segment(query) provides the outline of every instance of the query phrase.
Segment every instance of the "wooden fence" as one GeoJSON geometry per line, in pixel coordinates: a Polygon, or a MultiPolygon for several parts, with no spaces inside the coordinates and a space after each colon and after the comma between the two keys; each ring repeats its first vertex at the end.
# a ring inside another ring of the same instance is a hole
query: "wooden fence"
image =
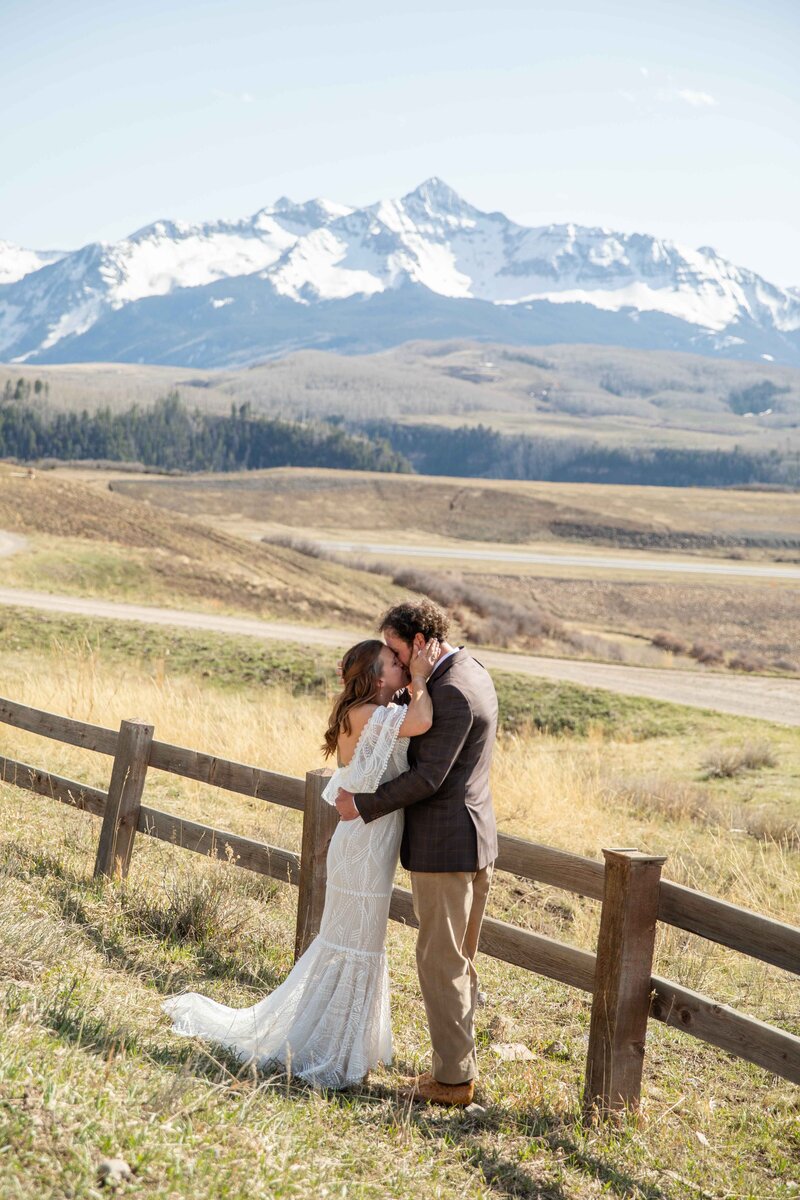
{"type": "MultiPolygon", "coordinates": [[[[596,954],[492,918],[485,918],[480,945],[481,952],[593,994],[584,1099],[587,1115],[638,1106],[648,1019],[659,1020],[795,1083],[800,1083],[800,1038],[651,973],[656,923],[660,921],[796,974],[800,974],[800,930],[659,877],[664,859],[628,849],[605,849],[603,863],[501,833],[496,868],[602,902],[596,954]]],[[[59,801],[102,818],[94,874],[123,879],[128,873],[135,836],[140,834],[299,886],[295,955],[300,956],[318,930],[324,902],[326,850],[338,818],[321,797],[329,771],[311,771],[302,780],[154,740],[152,726],[140,720],[122,721],[119,732],[36,709],[0,698],[0,723],[114,757],[108,791],[92,788],[11,759],[0,757],[0,780],[59,801]],[[141,802],[149,767],[304,812],[300,854],[150,808],[141,802]]],[[[394,888],[389,916],[410,926],[416,926],[410,892],[394,888]]]]}

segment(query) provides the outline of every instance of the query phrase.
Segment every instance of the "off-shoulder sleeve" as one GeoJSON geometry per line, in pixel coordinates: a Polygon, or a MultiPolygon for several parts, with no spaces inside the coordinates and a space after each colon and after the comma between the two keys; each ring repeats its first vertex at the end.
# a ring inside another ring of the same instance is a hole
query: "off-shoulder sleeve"
{"type": "Polygon", "coordinates": [[[377,708],[363,728],[350,762],[334,772],[322,794],[327,803],[333,804],[340,788],[350,792],[373,793],[381,782],[407,712],[405,705],[388,704],[377,708]]]}

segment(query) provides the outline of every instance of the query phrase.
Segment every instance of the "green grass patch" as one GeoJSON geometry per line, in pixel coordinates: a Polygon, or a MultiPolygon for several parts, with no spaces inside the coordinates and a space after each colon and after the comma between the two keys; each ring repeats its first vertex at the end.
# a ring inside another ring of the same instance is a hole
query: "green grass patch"
{"type": "Polygon", "coordinates": [[[247,637],[177,629],[131,622],[46,614],[24,609],[9,608],[0,610],[0,650],[21,650],[50,653],[62,646],[72,651],[95,651],[108,661],[130,662],[139,667],[202,678],[214,686],[238,688],[243,685],[286,685],[296,694],[311,693],[323,694],[336,685],[335,653],[247,637]]]}
{"type": "Polygon", "coordinates": [[[705,715],[675,704],[616,694],[608,691],[559,682],[537,679],[505,672],[493,672],[503,726],[508,729],[532,728],[555,735],[585,737],[593,732],[602,732],[603,736],[634,740],[680,735],[704,719],[705,715]]]}
{"type": "Polygon", "coordinates": [[[93,595],[140,600],[152,592],[152,573],[141,550],[133,547],[112,546],[73,539],[47,539],[45,545],[39,540],[4,565],[4,572],[9,583],[20,588],[43,589],[54,592],[67,592],[79,595],[93,595]]]}

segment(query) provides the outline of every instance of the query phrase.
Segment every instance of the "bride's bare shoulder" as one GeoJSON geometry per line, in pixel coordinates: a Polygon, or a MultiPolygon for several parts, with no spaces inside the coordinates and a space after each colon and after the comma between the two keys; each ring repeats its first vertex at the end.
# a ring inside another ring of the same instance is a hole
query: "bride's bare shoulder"
{"type": "Polygon", "coordinates": [[[349,710],[348,715],[351,728],[351,735],[359,733],[379,706],[375,704],[365,703],[349,710]]]}

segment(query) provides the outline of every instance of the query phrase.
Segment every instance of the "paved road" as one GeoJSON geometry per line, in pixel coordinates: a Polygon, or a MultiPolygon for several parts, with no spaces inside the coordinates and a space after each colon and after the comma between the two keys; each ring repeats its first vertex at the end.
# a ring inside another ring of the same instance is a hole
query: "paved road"
{"type": "MultiPolygon", "coordinates": [[[[670,701],[691,706],[800,726],[800,680],[726,675],[703,671],[663,670],[592,663],[494,651],[478,651],[478,656],[487,667],[602,688],[613,692],[670,701]]],[[[288,622],[267,622],[252,618],[235,617],[41,593],[0,587],[0,605],[12,605],[39,610],[218,632],[325,647],[334,652],[374,632],[363,629],[341,630],[320,629],[288,622]]]]}
{"type": "Polygon", "coordinates": [[[800,568],[768,564],[749,564],[745,562],[715,562],[642,557],[630,558],[608,555],[551,554],[531,551],[513,551],[502,549],[478,549],[350,542],[325,540],[317,543],[325,549],[345,553],[424,557],[445,559],[564,566],[581,566],[626,571],[650,571],[687,574],[697,574],[795,580],[800,586],[800,568]]]}

